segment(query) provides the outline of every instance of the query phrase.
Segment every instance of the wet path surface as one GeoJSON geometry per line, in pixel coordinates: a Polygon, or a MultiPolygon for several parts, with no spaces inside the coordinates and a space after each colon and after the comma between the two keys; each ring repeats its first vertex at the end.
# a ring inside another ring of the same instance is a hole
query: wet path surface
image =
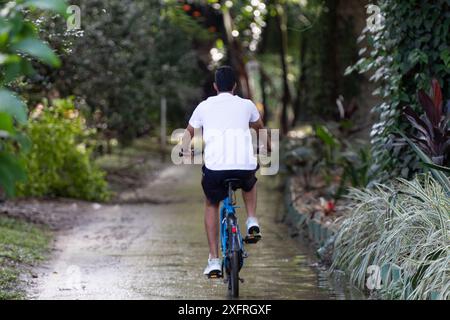
{"type": "MultiPolygon", "coordinates": [[[[142,191],[162,200],[160,204],[139,204],[92,206],[88,221],[57,236],[56,249],[52,260],[38,270],[36,284],[30,293],[30,298],[45,299],[227,299],[226,286],[219,280],[207,280],[202,274],[208,254],[207,244],[203,223],[203,200],[199,183],[200,167],[168,167],[142,191]]],[[[320,299],[339,298],[310,265],[311,261],[308,257],[306,248],[302,248],[297,241],[289,237],[287,227],[279,221],[282,215],[282,204],[270,178],[265,177],[259,185],[258,211],[264,239],[256,245],[246,246],[249,256],[240,275],[246,280],[241,286],[240,294],[242,299],[320,299]]],[[[242,208],[238,210],[241,224],[245,223],[245,214],[242,208]]]]}

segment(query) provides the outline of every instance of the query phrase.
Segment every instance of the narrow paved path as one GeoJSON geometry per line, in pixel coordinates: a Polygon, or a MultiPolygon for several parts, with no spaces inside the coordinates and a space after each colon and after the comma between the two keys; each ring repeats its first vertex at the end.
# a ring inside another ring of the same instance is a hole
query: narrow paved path
{"type": "MultiPolygon", "coordinates": [[[[40,299],[227,299],[226,286],[219,280],[207,280],[202,275],[208,252],[203,226],[203,200],[199,183],[200,167],[181,167],[171,166],[161,172],[159,176],[139,193],[146,192],[152,197],[160,199],[160,204],[93,205],[86,222],[70,230],[57,234],[56,249],[52,259],[38,270],[36,284],[30,293],[30,297],[40,299]]],[[[271,178],[265,177],[259,185],[259,202],[258,211],[262,225],[263,241],[253,246],[247,246],[249,256],[241,273],[245,281],[241,288],[241,298],[253,299],[328,299],[332,294],[330,290],[319,288],[316,271],[310,267],[304,248],[288,236],[287,227],[279,221],[282,210],[279,194],[271,186],[271,178]]],[[[244,212],[241,208],[241,224],[245,222],[244,212]]]]}

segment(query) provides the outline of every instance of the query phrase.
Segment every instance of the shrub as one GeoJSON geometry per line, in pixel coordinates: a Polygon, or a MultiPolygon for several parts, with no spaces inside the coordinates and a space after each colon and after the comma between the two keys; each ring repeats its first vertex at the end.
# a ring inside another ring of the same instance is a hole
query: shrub
{"type": "Polygon", "coordinates": [[[402,107],[409,105],[416,111],[420,110],[414,98],[418,89],[427,89],[432,78],[436,78],[442,86],[443,96],[450,97],[450,48],[449,44],[450,30],[450,21],[448,17],[450,7],[449,0],[422,1],[379,0],[375,3],[380,6],[381,12],[384,18],[380,28],[366,28],[359,40],[367,39],[367,47],[359,52],[363,55],[354,68],[348,68],[348,73],[354,70],[364,73],[368,72],[372,74],[371,79],[378,86],[373,94],[379,95],[384,101],[373,108],[374,112],[379,115],[379,120],[373,125],[371,133],[372,156],[373,160],[371,171],[377,175],[378,181],[387,181],[391,178],[401,176],[405,178],[412,177],[418,168],[416,156],[404,146],[396,145],[394,132],[398,130],[410,132],[410,125],[402,118],[402,107]]]}
{"type": "Polygon", "coordinates": [[[333,190],[333,195],[335,199],[339,199],[342,195],[346,193],[349,185],[353,187],[365,187],[369,184],[373,177],[369,169],[371,161],[370,152],[368,148],[359,140],[350,140],[343,134],[338,135],[334,132],[337,130],[329,130],[327,126],[333,127],[330,122],[326,125],[315,125],[315,127],[306,126],[295,131],[291,131],[289,139],[287,139],[283,147],[284,153],[283,160],[288,171],[295,175],[302,176],[304,185],[308,189],[312,187],[311,183],[314,176],[319,175],[328,184],[332,184],[332,181],[336,181],[336,176],[341,178],[336,190],[333,190]],[[298,134],[302,135],[301,138],[294,137],[298,134]]]}
{"type": "MultiPolygon", "coordinates": [[[[432,83],[432,93],[430,97],[421,89],[418,94],[418,99],[422,108],[425,113],[421,117],[410,107],[405,107],[403,113],[411,124],[417,131],[417,135],[410,135],[409,137],[436,165],[449,165],[450,157],[450,127],[449,125],[450,119],[446,114],[441,91],[439,84],[435,79],[432,83]]],[[[450,105],[450,101],[447,103],[450,105]]]]}
{"type": "Polygon", "coordinates": [[[56,67],[60,66],[60,60],[56,55],[43,41],[39,40],[36,30],[36,25],[24,17],[23,11],[33,12],[37,9],[49,10],[57,13],[64,14],[67,6],[63,0],[42,0],[40,1],[0,1],[0,8],[0,138],[0,194],[3,190],[9,197],[15,195],[15,187],[16,183],[25,179],[24,169],[19,159],[19,155],[27,146],[27,140],[21,131],[21,126],[27,122],[26,107],[23,101],[9,90],[18,79],[35,74],[31,61],[31,57],[49,66],[56,67]]]}
{"type": "Polygon", "coordinates": [[[432,294],[439,299],[450,299],[450,293],[449,281],[450,245],[449,235],[450,229],[450,199],[441,185],[429,175],[419,175],[412,181],[401,179],[392,186],[378,184],[372,189],[358,190],[354,188],[349,196],[352,202],[347,209],[350,214],[341,221],[339,230],[336,236],[332,269],[339,268],[349,272],[351,281],[360,287],[364,289],[366,274],[370,265],[382,266],[388,264],[394,264],[402,270],[402,280],[383,284],[383,293],[402,299],[430,299],[432,294]]]}
{"type": "Polygon", "coordinates": [[[53,196],[77,198],[88,200],[106,200],[109,196],[106,182],[104,178],[105,174],[91,161],[91,151],[85,142],[92,132],[87,129],[84,119],[75,107],[72,99],[58,99],[52,101],[51,106],[46,103],[38,105],[32,113],[27,129],[28,134],[32,142],[31,151],[24,156],[24,160],[28,177],[27,181],[18,185],[18,194],[24,196],[53,196]]]}

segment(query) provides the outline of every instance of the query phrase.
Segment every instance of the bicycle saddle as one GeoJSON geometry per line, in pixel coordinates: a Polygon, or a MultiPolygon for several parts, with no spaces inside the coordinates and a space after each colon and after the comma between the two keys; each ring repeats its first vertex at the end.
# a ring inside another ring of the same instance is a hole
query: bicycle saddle
{"type": "Polygon", "coordinates": [[[226,179],[224,182],[226,187],[228,187],[230,185],[233,190],[235,190],[241,187],[241,183],[242,183],[241,179],[233,178],[229,178],[231,179],[226,179]]]}

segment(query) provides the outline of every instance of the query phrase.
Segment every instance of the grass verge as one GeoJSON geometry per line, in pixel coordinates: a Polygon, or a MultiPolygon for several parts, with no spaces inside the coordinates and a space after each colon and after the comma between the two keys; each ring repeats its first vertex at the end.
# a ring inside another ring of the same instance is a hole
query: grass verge
{"type": "Polygon", "coordinates": [[[25,298],[24,284],[21,278],[22,274],[30,273],[31,267],[44,259],[46,253],[47,253],[51,235],[50,231],[45,227],[26,222],[21,220],[0,215],[0,300],[21,299],[25,298]]]}

